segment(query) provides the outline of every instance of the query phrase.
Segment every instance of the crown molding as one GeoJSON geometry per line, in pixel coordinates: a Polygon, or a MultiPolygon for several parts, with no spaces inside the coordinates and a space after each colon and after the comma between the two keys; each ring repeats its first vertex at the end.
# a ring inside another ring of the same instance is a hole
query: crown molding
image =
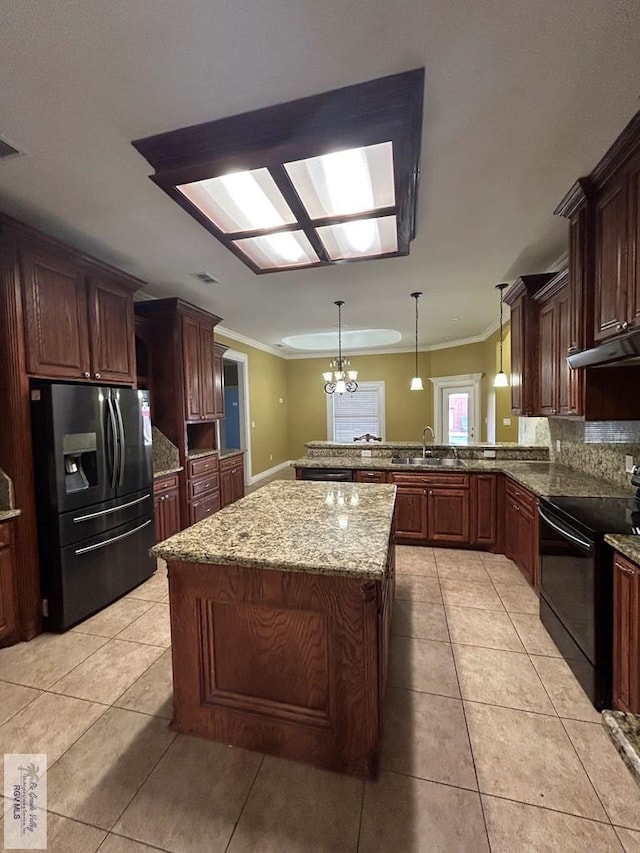
{"type": "Polygon", "coordinates": [[[226,337],[237,342],[268,353],[283,359],[287,358],[286,354],[275,347],[268,345],[232,330],[226,327],[218,325],[215,330],[215,334],[226,337]]]}

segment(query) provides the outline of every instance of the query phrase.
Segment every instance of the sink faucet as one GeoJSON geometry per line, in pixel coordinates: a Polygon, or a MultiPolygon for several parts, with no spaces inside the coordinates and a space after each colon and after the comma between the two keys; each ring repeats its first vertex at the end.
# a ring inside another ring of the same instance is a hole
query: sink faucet
{"type": "Polygon", "coordinates": [[[431,435],[431,444],[433,445],[435,438],[434,432],[431,426],[425,426],[422,433],[422,458],[426,458],[426,441],[425,436],[428,430],[431,435]]]}

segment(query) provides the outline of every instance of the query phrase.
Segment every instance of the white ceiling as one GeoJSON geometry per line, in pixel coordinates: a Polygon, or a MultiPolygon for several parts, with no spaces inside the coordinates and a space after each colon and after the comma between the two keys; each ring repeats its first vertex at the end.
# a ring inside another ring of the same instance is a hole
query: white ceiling
{"type": "Polygon", "coordinates": [[[24,151],[26,156],[0,161],[0,209],[148,281],[150,295],[178,295],[224,317],[224,327],[273,346],[285,335],[330,330],[336,323],[334,300],[344,298],[343,320],[346,328],[396,328],[404,334],[398,348],[413,344],[414,303],[409,293],[421,289],[421,345],[482,335],[498,316],[495,283],[545,269],[566,247],[566,225],[551,212],[577,176],[588,172],[639,107],[640,53],[640,3],[636,0],[409,0],[109,0],[108,4],[86,0],[4,0],[0,5],[0,135],[24,151]],[[150,167],[129,143],[133,140],[420,66],[426,70],[421,182],[416,237],[408,257],[257,277],[149,180],[150,167]],[[220,284],[204,285],[189,274],[207,270],[220,284]]]}

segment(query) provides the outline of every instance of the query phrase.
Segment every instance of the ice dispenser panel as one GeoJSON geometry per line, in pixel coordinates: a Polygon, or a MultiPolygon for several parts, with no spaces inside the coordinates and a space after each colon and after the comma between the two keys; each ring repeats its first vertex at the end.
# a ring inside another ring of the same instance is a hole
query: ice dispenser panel
{"type": "Polygon", "coordinates": [[[63,435],[63,446],[65,481],[65,489],[67,493],[77,492],[97,485],[97,442],[95,433],[69,433],[63,435]]]}

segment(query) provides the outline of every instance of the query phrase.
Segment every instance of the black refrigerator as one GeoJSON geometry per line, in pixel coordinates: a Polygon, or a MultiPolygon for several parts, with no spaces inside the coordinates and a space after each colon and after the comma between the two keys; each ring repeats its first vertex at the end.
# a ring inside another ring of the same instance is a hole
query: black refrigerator
{"type": "Polygon", "coordinates": [[[31,386],[31,400],[43,612],[45,628],[62,631],[101,609],[139,584],[153,573],[156,563],[147,554],[154,541],[152,436],[150,414],[149,392],[111,387],[38,383],[31,386]]]}

